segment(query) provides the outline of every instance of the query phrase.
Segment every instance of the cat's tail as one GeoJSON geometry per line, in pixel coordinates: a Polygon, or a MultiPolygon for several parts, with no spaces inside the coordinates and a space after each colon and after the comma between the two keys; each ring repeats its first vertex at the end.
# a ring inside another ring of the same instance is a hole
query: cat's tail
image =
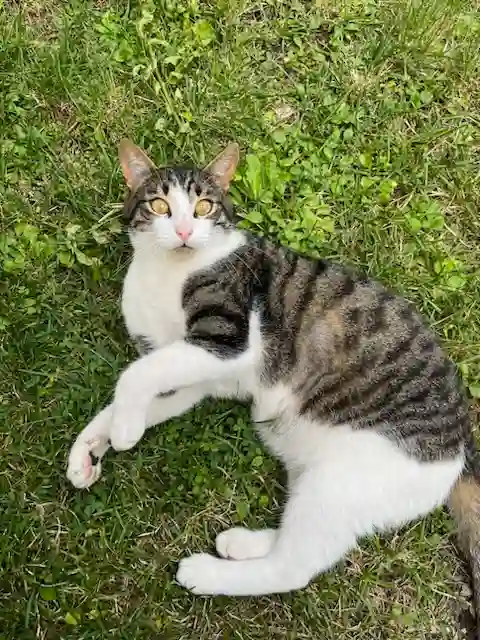
{"type": "Polygon", "coordinates": [[[475,630],[474,639],[480,640],[480,458],[472,435],[467,444],[466,459],[466,466],[463,473],[456,483],[450,495],[449,506],[451,512],[458,524],[458,535],[459,543],[468,563],[471,575],[473,592],[473,603],[475,618],[475,630]]]}

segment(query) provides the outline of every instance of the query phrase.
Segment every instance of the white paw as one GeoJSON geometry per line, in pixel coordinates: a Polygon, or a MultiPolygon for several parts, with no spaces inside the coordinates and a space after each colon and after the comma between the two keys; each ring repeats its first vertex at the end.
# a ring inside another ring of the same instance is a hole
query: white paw
{"type": "Polygon", "coordinates": [[[193,555],[180,561],[176,577],[178,583],[192,592],[197,595],[211,595],[228,594],[222,583],[223,565],[228,562],[214,557],[208,554],[203,553],[193,555]]]}
{"type": "Polygon", "coordinates": [[[90,447],[86,444],[79,444],[74,446],[70,454],[67,471],[66,475],[69,481],[77,488],[88,488],[101,477],[101,463],[99,459],[94,465],[90,453],[90,447]]]}
{"type": "Polygon", "coordinates": [[[240,527],[236,527],[227,530],[219,534],[216,539],[216,547],[218,554],[224,558],[235,560],[240,560],[261,558],[267,555],[273,547],[276,537],[276,533],[274,529],[268,529],[255,531],[240,527]]]}

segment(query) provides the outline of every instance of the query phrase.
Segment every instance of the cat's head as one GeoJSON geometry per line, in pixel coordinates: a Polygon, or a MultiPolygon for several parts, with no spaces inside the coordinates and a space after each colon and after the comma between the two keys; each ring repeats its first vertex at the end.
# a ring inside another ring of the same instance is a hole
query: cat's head
{"type": "Polygon", "coordinates": [[[160,249],[175,250],[187,247],[191,249],[200,249],[221,238],[233,225],[232,207],[227,194],[229,186],[239,160],[239,149],[237,144],[232,143],[209,164],[203,169],[188,169],[179,167],[157,168],[141,149],[128,140],[122,140],[119,146],[119,156],[125,179],[130,192],[124,207],[124,214],[129,222],[132,240],[147,239],[160,249]]]}

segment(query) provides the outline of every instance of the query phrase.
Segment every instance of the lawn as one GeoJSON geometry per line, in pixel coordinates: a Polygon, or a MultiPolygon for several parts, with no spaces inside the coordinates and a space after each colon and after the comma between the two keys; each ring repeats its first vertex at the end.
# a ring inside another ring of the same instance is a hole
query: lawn
{"type": "Polygon", "coordinates": [[[130,252],[118,212],[124,189],[116,158],[116,142],[126,135],[145,146],[157,161],[206,162],[229,140],[239,141],[244,157],[232,192],[248,226],[306,252],[354,264],[417,302],[458,364],[473,402],[480,397],[480,17],[474,2],[458,0],[216,1],[3,0],[0,4],[0,380],[0,639],[250,640],[459,639],[470,595],[454,545],[453,524],[443,510],[390,536],[368,539],[338,567],[303,591],[290,595],[240,599],[194,597],[175,584],[176,561],[188,552],[211,549],[215,534],[233,523],[259,527],[276,522],[283,501],[281,469],[259,445],[245,410],[229,403],[208,403],[148,434],[136,450],[106,457],[103,478],[89,491],[76,491],[65,481],[66,456],[75,435],[108,400],[120,371],[135,356],[122,324],[118,299],[130,252]]]}

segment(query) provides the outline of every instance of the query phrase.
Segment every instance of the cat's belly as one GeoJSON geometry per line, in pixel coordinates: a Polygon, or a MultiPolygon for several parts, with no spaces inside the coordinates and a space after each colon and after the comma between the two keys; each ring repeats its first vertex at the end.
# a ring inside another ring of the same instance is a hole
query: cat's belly
{"type": "Polygon", "coordinates": [[[322,450],[325,439],[325,434],[330,431],[330,426],[324,423],[316,422],[298,416],[298,400],[287,384],[278,383],[272,387],[265,388],[259,385],[255,394],[252,409],[252,416],[257,432],[269,450],[284,463],[288,470],[305,468],[312,465],[322,450]]]}

